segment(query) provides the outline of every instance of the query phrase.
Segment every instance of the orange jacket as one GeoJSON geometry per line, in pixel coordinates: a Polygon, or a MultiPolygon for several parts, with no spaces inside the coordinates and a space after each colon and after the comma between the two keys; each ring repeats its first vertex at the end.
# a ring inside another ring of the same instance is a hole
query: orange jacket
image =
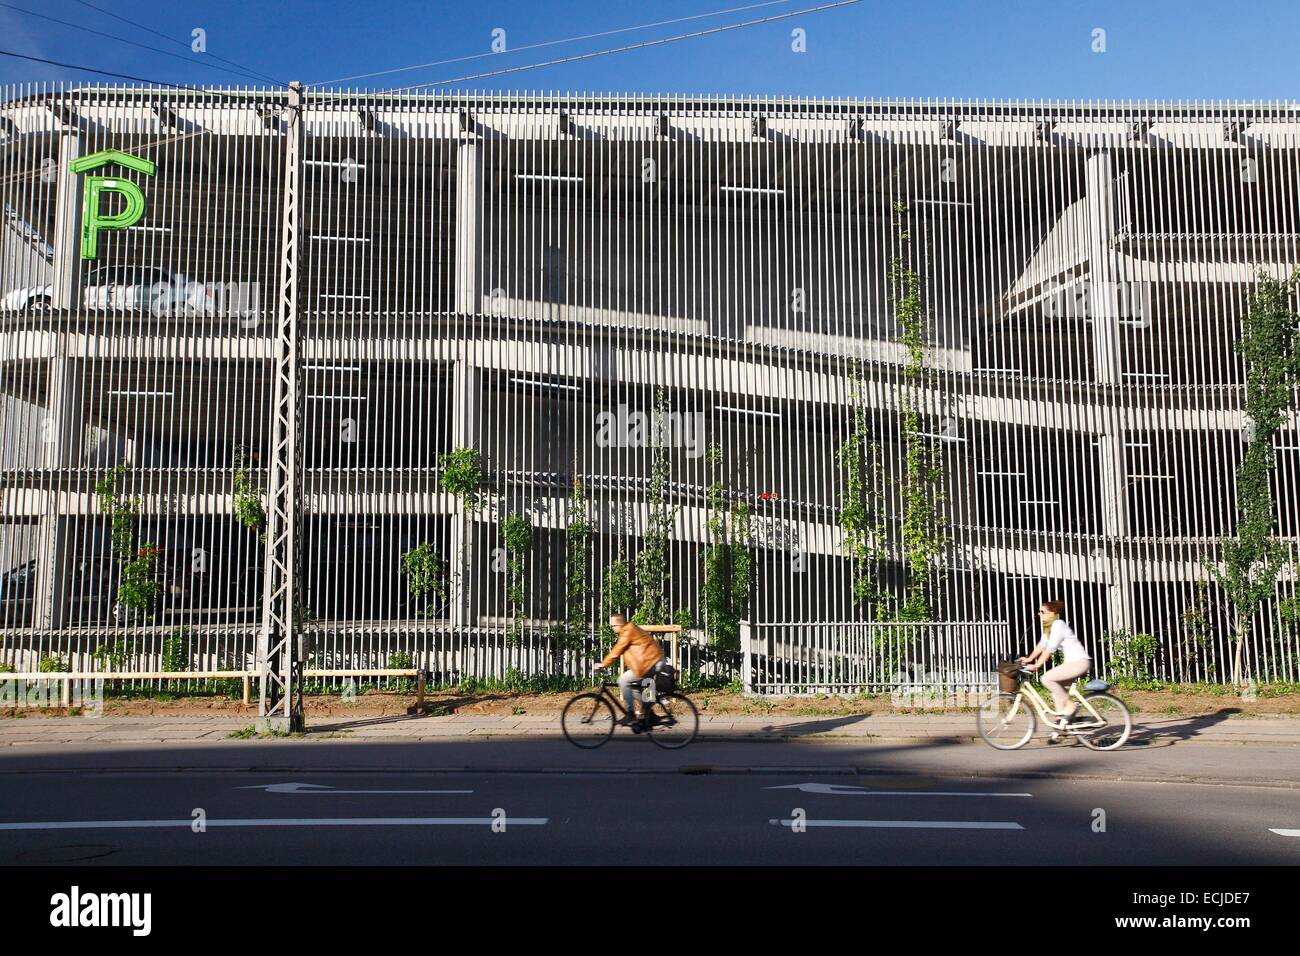
{"type": "Polygon", "coordinates": [[[620,629],[617,642],[601,664],[607,667],[623,655],[625,666],[638,678],[644,677],[665,655],[660,645],[653,635],[631,622],[628,622],[620,629]]]}

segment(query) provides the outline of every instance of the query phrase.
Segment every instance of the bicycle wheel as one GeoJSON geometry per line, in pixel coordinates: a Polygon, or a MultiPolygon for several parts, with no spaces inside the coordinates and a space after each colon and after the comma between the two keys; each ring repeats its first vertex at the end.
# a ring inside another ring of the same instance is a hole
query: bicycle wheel
{"type": "Polygon", "coordinates": [[[666,749],[676,749],[686,746],[694,739],[698,731],[699,721],[698,712],[689,698],[676,694],[667,694],[658,697],[654,704],[650,705],[648,712],[652,718],[647,732],[651,740],[657,745],[666,749]]]}
{"type": "Polygon", "coordinates": [[[1100,722],[1081,709],[1079,715],[1087,722],[1076,731],[1077,739],[1092,750],[1105,751],[1116,749],[1128,741],[1132,728],[1132,719],[1127,706],[1120,700],[1108,694],[1098,693],[1086,696],[1087,703],[1101,718],[1100,722]]]}
{"type": "Polygon", "coordinates": [[[594,693],[576,695],[566,705],[562,713],[561,724],[565,737],[573,744],[584,749],[594,749],[606,743],[614,733],[615,723],[615,712],[603,695],[594,693]]]}
{"type": "Polygon", "coordinates": [[[982,737],[990,746],[1000,750],[1014,750],[1023,747],[1032,737],[1036,728],[1036,721],[1032,708],[1016,694],[1000,693],[982,705],[977,713],[977,726],[982,737]]]}

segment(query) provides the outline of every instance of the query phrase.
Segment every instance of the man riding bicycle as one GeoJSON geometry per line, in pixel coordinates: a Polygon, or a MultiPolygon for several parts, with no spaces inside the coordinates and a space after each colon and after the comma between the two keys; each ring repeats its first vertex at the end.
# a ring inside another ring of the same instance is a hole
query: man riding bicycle
{"type": "MultiPolygon", "coordinates": [[[[643,679],[654,672],[663,663],[665,655],[659,642],[648,632],[631,622],[622,613],[614,613],[609,619],[609,625],[618,635],[617,641],[607,656],[598,664],[594,665],[594,671],[600,671],[622,657],[626,668],[619,677],[618,683],[627,711],[626,717],[619,721],[620,725],[644,729],[645,723],[644,719],[637,721],[635,715],[635,701],[641,698],[635,686],[643,679]]],[[[648,709],[643,705],[643,711],[648,716],[648,709]]]]}

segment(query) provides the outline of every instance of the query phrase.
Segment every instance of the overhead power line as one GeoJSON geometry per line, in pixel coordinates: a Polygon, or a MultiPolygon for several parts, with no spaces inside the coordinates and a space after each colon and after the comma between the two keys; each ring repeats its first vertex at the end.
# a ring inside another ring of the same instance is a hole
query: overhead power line
{"type": "Polygon", "coordinates": [[[399,93],[428,87],[464,82],[601,57],[634,50],[647,48],[791,18],[797,16],[809,15],[862,2],[862,0],[840,0],[834,2],[768,17],[715,27],[691,33],[641,42],[620,47],[590,52],[557,59],[446,79],[389,90],[390,93],[399,93]]]}
{"type": "MultiPolygon", "coordinates": [[[[515,53],[551,46],[565,44],[711,17],[725,15],[773,5],[788,3],[792,0],[764,0],[759,3],[691,15],[560,39],[543,41],[512,48],[502,52],[515,53]]],[[[330,85],[461,62],[502,55],[497,51],[479,53],[450,58],[414,65],[361,74],[307,84],[314,87],[330,85]]]]}
{"type": "Polygon", "coordinates": [[[212,95],[236,95],[227,92],[187,86],[166,81],[155,80],[127,74],[52,60],[0,49],[0,56],[6,56],[88,73],[139,82],[156,86],[212,95]]]}
{"type": "MultiPolygon", "coordinates": [[[[81,5],[156,36],[190,49],[192,45],[187,41],[169,36],[146,25],[122,16],[110,10],[84,0],[74,0],[81,5]]],[[[269,82],[284,86],[284,82],[245,65],[206,51],[203,55],[246,71],[269,82]]]]}
{"type": "Polygon", "coordinates": [[[262,82],[262,78],[240,70],[238,71],[197,61],[192,57],[181,56],[158,48],[53,17],[0,1],[0,6],[24,15],[55,23],[76,30],[140,48],[194,65],[262,82]]]}

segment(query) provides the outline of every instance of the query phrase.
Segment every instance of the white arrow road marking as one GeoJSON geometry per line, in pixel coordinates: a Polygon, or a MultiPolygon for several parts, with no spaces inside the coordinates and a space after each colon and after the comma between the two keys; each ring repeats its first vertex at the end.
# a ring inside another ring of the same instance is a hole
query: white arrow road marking
{"type": "MultiPolygon", "coordinates": [[[[207,819],[204,825],[209,827],[376,826],[490,826],[496,823],[503,823],[507,826],[539,826],[548,824],[549,818],[518,818],[506,816],[496,818],[450,817],[299,818],[207,819]]],[[[162,828],[177,827],[191,828],[195,821],[191,817],[180,820],[121,820],[0,823],[0,831],[36,830],[162,828]]]]}
{"type": "Polygon", "coordinates": [[[472,794],[474,790],[340,790],[331,786],[291,782],[286,783],[237,787],[232,789],[259,789],[275,793],[358,794],[472,794]]]}
{"type": "Polygon", "coordinates": [[[802,826],[811,827],[850,828],[905,828],[1022,830],[1023,826],[1014,822],[943,821],[883,820],[818,820],[810,819],[798,821],[790,819],[771,819],[768,823],[789,828],[797,822],[802,826]]]}
{"type": "Polygon", "coordinates": [[[1296,837],[1300,838],[1300,829],[1286,829],[1270,828],[1270,832],[1287,837],[1296,837]]]}
{"type": "Polygon", "coordinates": [[[788,785],[766,787],[762,789],[773,790],[793,789],[811,793],[884,796],[891,795],[926,796],[984,797],[1032,797],[1031,793],[991,792],[957,792],[880,790],[857,786],[821,783],[803,783],[788,785]]]}

